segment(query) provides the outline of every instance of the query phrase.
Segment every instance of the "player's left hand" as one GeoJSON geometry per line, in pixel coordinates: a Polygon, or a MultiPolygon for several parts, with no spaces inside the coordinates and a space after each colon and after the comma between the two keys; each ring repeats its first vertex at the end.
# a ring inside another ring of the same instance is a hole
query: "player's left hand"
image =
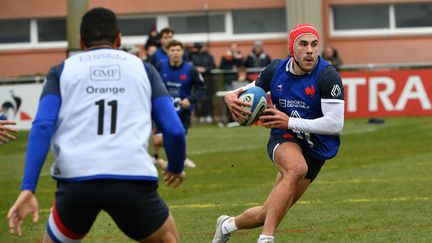
{"type": "Polygon", "coordinates": [[[289,116],[283,112],[280,111],[275,108],[264,109],[264,115],[260,116],[260,120],[264,123],[261,124],[266,128],[273,128],[288,129],[288,126],[289,116]]]}
{"type": "Polygon", "coordinates": [[[163,170],[162,172],[164,181],[166,186],[170,187],[171,185],[174,189],[175,188],[180,185],[183,181],[186,175],[187,174],[183,171],[179,174],[175,174],[170,172],[167,170],[163,170]]]}
{"type": "Polygon", "coordinates": [[[17,233],[20,237],[22,234],[22,226],[26,217],[31,213],[33,216],[33,222],[37,224],[39,217],[39,205],[36,197],[31,191],[27,190],[23,190],[18,197],[14,205],[10,208],[8,212],[7,217],[9,224],[9,230],[11,234],[17,233]]]}
{"type": "Polygon", "coordinates": [[[191,103],[188,98],[186,98],[180,101],[182,102],[180,104],[183,109],[186,109],[190,107],[191,105],[191,103]]]}
{"type": "Polygon", "coordinates": [[[8,126],[9,125],[16,125],[16,123],[15,121],[7,120],[0,120],[0,144],[3,144],[15,139],[17,138],[14,136],[17,132],[17,130],[8,126]]]}

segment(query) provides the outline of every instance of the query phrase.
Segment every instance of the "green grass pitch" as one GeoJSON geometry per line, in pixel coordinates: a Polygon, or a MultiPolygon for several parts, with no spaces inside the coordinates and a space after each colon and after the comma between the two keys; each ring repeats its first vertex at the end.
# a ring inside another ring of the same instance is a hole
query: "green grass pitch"
{"type": "MultiPolygon", "coordinates": [[[[316,181],[311,185],[303,197],[288,213],[278,228],[276,236],[276,242],[432,242],[432,117],[412,118],[387,118],[384,125],[369,125],[365,119],[346,119],[339,155],[332,160],[327,161],[316,181]]],[[[237,215],[248,207],[261,204],[265,199],[272,186],[277,171],[267,157],[265,149],[269,131],[261,127],[220,128],[215,126],[194,126],[190,131],[188,138],[188,156],[198,164],[196,169],[187,169],[187,180],[177,189],[167,188],[161,184],[159,188],[160,193],[170,207],[178,226],[182,242],[211,242],[217,217],[222,214],[237,215]]],[[[49,175],[48,169],[53,159],[51,154],[44,166],[38,186],[37,193],[41,209],[39,223],[34,225],[29,217],[26,222],[23,237],[9,236],[6,214],[18,194],[22,171],[28,132],[21,131],[17,140],[0,147],[0,242],[39,242],[45,227],[55,188],[55,184],[49,175]]],[[[101,213],[84,242],[131,242],[117,228],[107,214],[101,213]]],[[[232,238],[232,243],[255,242],[261,231],[260,229],[237,231],[232,238]]]]}

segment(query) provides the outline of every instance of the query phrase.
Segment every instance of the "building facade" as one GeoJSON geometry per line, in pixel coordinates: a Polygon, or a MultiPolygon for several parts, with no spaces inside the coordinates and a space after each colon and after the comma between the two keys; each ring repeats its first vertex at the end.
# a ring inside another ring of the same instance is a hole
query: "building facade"
{"type": "MultiPolygon", "coordinates": [[[[319,27],[323,44],[332,46],[337,49],[344,63],[349,65],[374,63],[372,64],[425,63],[432,62],[432,52],[428,51],[428,45],[432,40],[432,1],[418,0],[311,0],[307,1],[295,0],[269,0],[265,1],[251,0],[186,0],[182,1],[166,0],[153,1],[147,0],[88,0],[88,7],[104,6],[111,9],[118,14],[124,44],[142,47],[152,26],[156,26],[159,30],[167,26],[173,27],[176,31],[176,38],[187,44],[198,42],[206,42],[217,63],[232,41],[236,41],[244,55],[250,52],[253,43],[257,40],[263,41],[265,51],[275,58],[285,58],[288,53],[288,26],[296,23],[289,23],[290,7],[306,2],[297,12],[307,12],[313,8],[320,8],[315,16],[298,17],[299,22],[322,23],[319,27]]],[[[0,5],[0,77],[11,77],[27,75],[44,75],[52,65],[59,63],[67,56],[68,50],[66,24],[68,0],[1,0],[0,5]]]]}

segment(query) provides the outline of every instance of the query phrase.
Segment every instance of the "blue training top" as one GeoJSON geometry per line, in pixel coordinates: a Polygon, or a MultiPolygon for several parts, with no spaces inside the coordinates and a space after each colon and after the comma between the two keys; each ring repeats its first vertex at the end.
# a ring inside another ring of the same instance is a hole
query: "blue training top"
{"type": "MultiPolygon", "coordinates": [[[[291,117],[307,119],[314,119],[322,117],[321,99],[335,99],[344,100],[344,93],[341,78],[335,68],[319,56],[317,64],[313,71],[304,75],[296,75],[291,73],[288,68],[290,59],[280,60],[275,60],[262,71],[256,82],[256,85],[271,93],[271,99],[276,108],[291,117]]],[[[295,136],[300,139],[303,151],[318,159],[325,160],[329,159],[335,156],[338,150],[340,143],[340,139],[338,135],[323,135],[282,129],[271,129],[271,135],[277,135],[290,134],[295,136]]]]}

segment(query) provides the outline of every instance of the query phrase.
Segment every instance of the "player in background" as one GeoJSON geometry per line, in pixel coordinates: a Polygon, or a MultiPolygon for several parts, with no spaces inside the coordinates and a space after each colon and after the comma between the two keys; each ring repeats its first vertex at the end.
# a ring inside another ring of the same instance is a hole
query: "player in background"
{"type": "Polygon", "coordinates": [[[14,128],[8,127],[11,125],[16,125],[16,122],[11,120],[8,120],[7,116],[3,113],[2,108],[0,108],[0,145],[3,144],[10,142],[11,140],[15,140],[17,138],[11,134],[16,134],[17,132],[18,131],[14,128]]]}
{"type": "MultiPolygon", "coordinates": [[[[168,47],[169,42],[173,40],[175,32],[174,29],[170,28],[171,27],[166,27],[160,31],[160,42],[161,46],[160,48],[156,50],[156,52],[149,56],[147,60],[149,62],[155,66],[160,62],[168,61],[169,60],[168,47]]],[[[188,61],[188,59],[187,55],[183,55],[183,61],[188,61]]]]}
{"type": "MultiPolygon", "coordinates": [[[[338,150],[340,143],[339,136],[342,130],[344,122],[344,91],[340,76],[333,66],[318,55],[319,45],[319,36],[317,30],[309,24],[301,24],[294,27],[290,32],[289,49],[291,57],[284,60],[275,60],[262,71],[254,84],[270,92],[274,107],[267,108],[261,119],[265,128],[271,128],[270,137],[267,147],[268,155],[278,170],[274,186],[263,205],[250,208],[239,215],[234,217],[223,215],[218,218],[213,243],[227,242],[231,233],[239,229],[248,229],[263,226],[262,232],[258,239],[258,243],[270,243],[275,242],[274,237],[277,227],[288,211],[300,198],[318,174],[325,161],[334,157],[338,150]]],[[[226,95],[225,100],[235,120],[246,117],[240,105],[251,106],[238,100],[238,95],[246,89],[241,88],[226,95]]]]}
{"type": "MultiPolygon", "coordinates": [[[[167,45],[169,61],[159,62],[156,66],[165,85],[173,100],[174,106],[181,121],[186,134],[187,133],[191,123],[191,116],[193,107],[204,94],[206,89],[202,76],[193,65],[183,60],[184,52],[184,47],[181,41],[176,40],[172,40],[167,45]]],[[[160,130],[156,125],[155,135],[153,137],[153,156],[155,160],[162,168],[166,168],[166,161],[159,159],[159,150],[164,144],[164,139],[161,135],[160,130]]],[[[192,168],[196,167],[194,162],[187,158],[185,161],[185,166],[192,168]]]]}
{"type": "Polygon", "coordinates": [[[185,141],[184,130],[172,104],[171,98],[154,67],[135,56],[117,49],[121,46],[121,37],[115,14],[110,10],[103,8],[95,8],[90,10],[83,16],[80,29],[82,53],[72,56],[50,70],[41,97],[36,117],[30,132],[21,191],[16,201],[10,209],[7,215],[10,233],[22,234],[22,225],[25,218],[31,214],[35,223],[39,219],[39,207],[35,192],[39,174],[52,142],[56,160],[51,169],[51,175],[57,182],[57,192],[42,242],[78,242],[84,238],[101,210],[106,211],[125,234],[136,241],[145,242],[179,242],[179,235],[173,218],[167,206],[157,193],[158,181],[158,173],[148,153],[148,144],[153,119],[165,136],[165,146],[169,163],[162,176],[166,185],[175,187],[182,183],[184,177],[183,164],[185,157],[185,141]]]}

